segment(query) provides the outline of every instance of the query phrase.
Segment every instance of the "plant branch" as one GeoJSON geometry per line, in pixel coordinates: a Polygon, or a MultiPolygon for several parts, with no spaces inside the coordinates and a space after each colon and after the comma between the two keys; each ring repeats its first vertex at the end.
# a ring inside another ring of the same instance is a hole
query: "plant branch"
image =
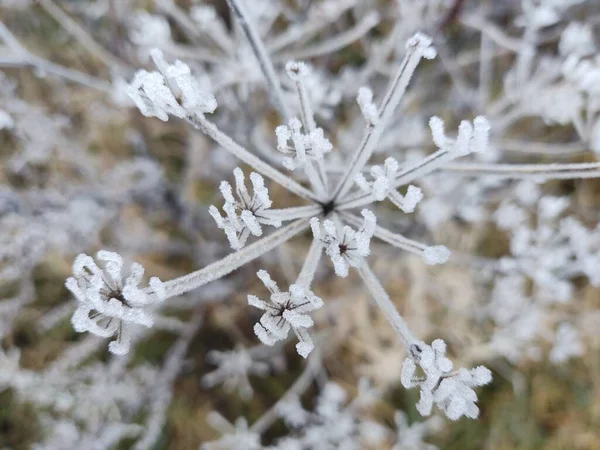
{"type": "Polygon", "coordinates": [[[179,295],[202,286],[212,281],[216,280],[225,276],[238,268],[259,257],[308,228],[309,224],[307,219],[299,219],[279,229],[270,235],[260,239],[240,250],[230,254],[222,259],[211,264],[197,271],[163,283],[166,293],[167,298],[179,295]]]}

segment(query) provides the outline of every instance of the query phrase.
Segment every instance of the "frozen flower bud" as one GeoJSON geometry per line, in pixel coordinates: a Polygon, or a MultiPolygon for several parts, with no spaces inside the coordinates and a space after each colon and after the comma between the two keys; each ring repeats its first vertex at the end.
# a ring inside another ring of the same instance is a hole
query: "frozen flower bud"
{"type": "Polygon", "coordinates": [[[479,153],[483,152],[487,149],[490,129],[489,123],[485,117],[481,116],[476,117],[472,124],[467,121],[462,121],[459,126],[458,135],[455,140],[446,136],[444,126],[444,122],[438,117],[435,116],[430,119],[429,124],[435,145],[441,150],[447,151],[451,156],[456,157],[467,155],[471,153],[479,153]]]}
{"type": "Polygon", "coordinates": [[[122,355],[129,351],[132,324],[153,327],[153,316],[146,310],[148,306],[161,301],[165,298],[164,287],[158,278],[151,278],[148,289],[139,289],[144,273],[143,266],[133,262],[128,278],[124,278],[122,273],[123,263],[122,258],[116,253],[105,251],[99,251],[96,258],[104,264],[102,270],[89,255],[81,254],[73,262],[73,276],[67,279],[66,286],[78,300],[79,305],[72,317],[72,323],[75,330],[79,332],[87,331],[102,337],[116,336],[115,340],[109,343],[109,350],[113,353],[122,355]]]}
{"type": "Polygon", "coordinates": [[[435,49],[432,45],[432,39],[428,36],[422,33],[416,33],[407,41],[406,46],[407,49],[414,48],[420,53],[423,58],[428,59],[433,59],[438,55],[435,49]]]}
{"type": "Polygon", "coordinates": [[[423,260],[426,264],[431,265],[436,265],[446,263],[450,256],[450,252],[448,248],[444,246],[438,245],[440,246],[432,246],[426,247],[423,253],[423,260]]]}
{"type": "Polygon", "coordinates": [[[376,217],[372,212],[365,209],[362,213],[364,219],[362,228],[358,231],[353,230],[350,226],[343,226],[340,230],[332,220],[326,220],[321,224],[318,218],[311,218],[311,226],[314,238],[322,241],[325,247],[326,254],[330,257],[334,265],[336,275],[343,277],[347,277],[350,267],[360,268],[364,260],[370,253],[370,241],[374,233],[376,225],[376,217]]]}
{"type": "Polygon", "coordinates": [[[358,89],[357,102],[364,117],[368,124],[372,125],[376,125],[379,121],[379,113],[377,107],[373,102],[373,93],[370,88],[366,87],[362,87],[358,89]]]}
{"type": "Polygon", "coordinates": [[[161,50],[153,49],[150,54],[158,71],[148,72],[144,70],[138,71],[128,88],[127,92],[142,114],[148,117],[156,117],[164,121],[168,121],[168,116],[172,115],[181,118],[207,113],[213,113],[217,106],[214,96],[201,89],[197,81],[191,74],[189,67],[181,61],[176,61],[173,65],[169,65],[165,60],[161,50]]]}
{"type": "Polygon", "coordinates": [[[409,185],[405,196],[401,195],[393,186],[398,169],[398,163],[394,158],[390,157],[385,160],[384,167],[376,166],[372,166],[370,172],[373,182],[368,182],[363,174],[359,174],[355,177],[355,181],[361,190],[374,196],[376,200],[381,201],[387,198],[405,213],[413,213],[417,204],[422,200],[423,196],[421,189],[413,185],[409,185]]]}
{"type": "Polygon", "coordinates": [[[299,81],[306,77],[310,74],[310,68],[303,62],[292,61],[288,61],[285,66],[287,75],[294,81],[299,81]]]}
{"type": "Polygon", "coordinates": [[[311,132],[307,134],[302,134],[302,124],[299,119],[295,118],[290,120],[288,125],[281,125],[277,127],[275,131],[277,138],[277,149],[285,155],[291,155],[285,157],[283,161],[284,166],[290,170],[294,170],[298,167],[303,167],[309,161],[315,161],[322,160],[325,154],[331,151],[333,147],[330,141],[324,137],[324,133],[322,128],[316,128],[311,132]],[[290,140],[292,145],[288,145],[290,140]]]}
{"type": "Polygon", "coordinates": [[[410,355],[404,361],[401,377],[401,382],[405,388],[420,387],[420,399],[416,406],[421,415],[426,416],[430,415],[434,403],[452,420],[457,420],[463,415],[473,419],[478,416],[479,410],[476,404],[477,396],[472,388],[488,384],[491,380],[491,373],[487,368],[480,366],[470,370],[462,369],[453,372],[453,363],[445,356],[446,350],[446,343],[440,339],[435,339],[430,346],[422,342],[416,342],[410,346],[410,355]],[[417,365],[421,368],[425,376],[416,375],[417,365]]]}
{"type": "Polygon", "coordinates": [[[262,236],[262,225],[268,225],[276,227],[281,227],[281,221],[274,216],[270,210],[272,204],[262,176],[253,172],[249,175],[253,188],[253,195],[249,193],[245,185],[245,178],[241,169],[237,167],[234,171],[237,199],[234,197],[232,186],[226,181],[221,181],[220,190],[225,200],[223,210],[226,215],[222,216],[214,205],[209,206],[209,212],[216,222],[218,227],[224,231],[232,248],[238,250],[244,246],[250,234],[257,236],[262,236]]]}
{"type": "Polygon", "coordinates": [[[295,284],[290,286],[289,291],[283,293],[265,270],[260,270],[257,274],[270,293],[270,300],[266,302],[253,295],[248,296],[249,304],[265,311],[258,323],[254,326],[254,331],[258,338],[266,345],[271,345],[280,340],[285,340],[291,328],[299,341],[296,345],[297,352],[305,359],[313,349],[314,345],[307,329],[313,326],[313,320],[307,313],[315,310],[323,306],[323,301],[309,290],[303,286],[295,284]]]}

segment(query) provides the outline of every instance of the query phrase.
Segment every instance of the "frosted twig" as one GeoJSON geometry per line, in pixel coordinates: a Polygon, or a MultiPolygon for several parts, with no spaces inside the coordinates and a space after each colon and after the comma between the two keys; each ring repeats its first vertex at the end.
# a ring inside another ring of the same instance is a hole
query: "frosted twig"
{"type": "Polygon", "coordinates": [[[364,17],[355,25],[351,28],[318,44],[308,47],[296,50],[290,50],[290,51],[275,55],[275,59],[285,61],[291,59],[309,59],[332,53],[347,46],[361,38],[379,23],[380,19],[378,13],[372,12],[364,17]]]}
{"type": "Polygon", "coordinates": [[[402,339],[408,348],[418,341],[409,328],[407,324],[398,312],[395,306],[389,297],[387,293],[366,262],[357,270],[363,280],[367,288],[378,305],[396,332],[402,339]]]}
{"type": "Polygon", "coordinates": [[[272,95],[277,108],[286,121],[292,117],[286,103],[281,86],[270,57],[267,51],[256,27],[252,22],[251,18],[247,11],[243,1],[237,0],[227,0],[228,5],[243,31],[250,44],[269,87],[269,90],[272,95]]]}
{"type": "Polygon", "coordinates": [[[554,164],[495,164],[473,163],[462,163],[448,164],[441,168],[442,172],[476,176],[492,176],[504,179],[531,179],[542,181],[556,179],[574,179],[595,178],[600,177],[600,162],[592,163],[554,164]]]}
{"type": "MultiPolygon", "coordinates": [[[[373,236],[391,245],[419,256],[423,259],[426,264],[432,265],[441,264],[447,261],[450,253],[444,246],[429,246],[402,236],[401,234],[395,233],[377,224],[373,236]]],[[[363,222],[360,218],[347,212],[344,212],[340,214],[343,219],[353,226],[358,226],[363,222]]]]}
{"type": "Polygon", "coordinates": [[[249,165],[263,175],[271,179],[295,194],[306,199],[317,201],[317,199],[313,193],[292,179],[239,145],[228,136],[219,130],[219,128],[203,116],[198,115],[195,117],[188,117],[188,122],[198,129],[202,131],[222,146],[227,151],[238,158],[243,162],[249,165]]]}
{"type": "Polygon", "coordinates": [[[431,38],[421,34],[416,34],[407,42],[407,52],[395,76],[390,83],[385,96],[379,109],[379,122],[375,125],[368,124],[363,138],[360,145],[353,155],[345,173],[334,192],[333,199],[341,199],[353,185],[355,177],[368,161],[376,147],[384,130],[389,122],[394,111],[400,102],[405,92],[409,82],[421,58],[432,59],[435,55],[435,51],[431,45],[431,38]]]}
{"type": "Polygon", "coordinates": [[[321,367],[321,355],[316,347],[310,356],[308,361],[303,371],[286,393],[280,397],[275,404],[274,404],[253,423],[250,430],[260,434],[264,433],[279,417],[278,407],[292,395],[300,396],[309,388],[314,378],[321,367]]]}
{"type": "Polygon", "coordinates": [[[311,284],[319,264],[323,249],[323,242],[318,239],[313,239],[307,255],[304,262],[300,273],[296,281],[296,284],[304,286],[308,288],[311,284]]]}
{"type": "Polygon", "coordinates": [[[194,289],[225,276],[243,265],[259,257],[308,228],[309,224],[307,219],[299,219],[279,229],[273,233],[249,245],[243,249],[233,253],[199,270],[175,279],[170,280],[163,283],[165,291],[166,298],[176,296],[194,289]]]}
{"type": "MultiPolygon", "coordinates": [[[[327,14],[322,11],[318,11],[314,16],[300,24],[288,27],[285,31],[269,40],[265,45],[272,55],[282,50],[287,46],[294,45],[305,42],[324,29],[330,24],[335,22],[350,8],[354,5],[355,1],[343,1],[335,0],[334,8],[330,8],[327,14]]],[[[319,7],[323,7],[327,2],[323,2],[319,7]]]]}

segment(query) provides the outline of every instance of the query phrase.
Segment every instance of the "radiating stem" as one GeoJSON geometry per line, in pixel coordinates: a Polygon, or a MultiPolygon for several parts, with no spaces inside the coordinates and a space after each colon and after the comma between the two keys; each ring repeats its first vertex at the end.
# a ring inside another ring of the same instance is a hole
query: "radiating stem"
{"type": "Polygon", "coordinates": [[[380,19],[378,13],[372,13],[366,15],[361,21],[348,30],[315,45],[297,50],[292,50],[275,56],[277,60],[286,61],[292,59],[306,59],[313,58],[332,53],[347,46],[356,41],[366,34],[374,27],[378,24],[380,19]]]}
{"type": "Polygon", "coordinates": [[[493,176],[504,179],[520,179],[529,178],[542,181],[556,179],[572,179],[595,178],[600,177],[600,162],[592,163],[554,164],[495,164],[473,163],[462,163],[450,164],[443,167],[440,171],[451,173],[459,173],[463,175],[484,176],[493,176]]]}
{"type": "Polygon", "coordinates": [[[323,246],[323,242],[318,239],[313,239],[307,255],[300,273],[297,279],[296,283],[304,286],[308,288],[311,284],[317,269],[322,254],[323,246]]]}
{"type": "Polygon", "coordinates": [[[379,307],[383,312],[395,331],[402,339],[405,343],[407,347],[418,341],[409,328],[407,324],[398,312],[396,308],[383,287],[366,262],[364,262],[358,271],[366,286],[379,307]]]}
{"type": "Polygon", "coordinates": [[[304,219],[299,219],[279,229],[270,235],[260,239],[238,251],[228,255],[222,259],[211,264],[197,271],[172,280],[164,282],[165,289],[167,298],[179,295],[202,286],[210,282],[225,276],[240,267],[259,257],[308,228],[309,224],[308,220],[304,219]]]}
{"type": "Polygon", "coordinates": [[[279,419],[279,405],[288,400],[291,395],[300,396],[309,388],[314,378],[321,366],[321,356],[319,351],[315,348],[312,352],[307,363],[303,371],[286,393],[274,404],[258,419],[250,426],[250,431],[260,434],[264,433],[273,423],[279,419]]]}
{"type": "MultiPolygon", "coordinates": [[[[422,257],[424,251],[427,247],[427,245],[418,242],[405,237],[400,234],[391,231],[377,224],[373,236],[393,246],[422,257]]],[[[360,227],[363,221],[361,218],[347,212],[345,212],[340,215],[347,222],[356,227],[360,227]]]]}
{"type": "Polygon", "coordinates": [[[217,126],[207,120],[205,116],[201,115],[188,118],[188,122],[192,124],[195,128],[199,129],[217,142],[227,151],[238,158],[243,162],[249,165],[263,175],[271,179],[295,194],[306,199],[314,201],[318,201],[314,194],[310,191],[272,166],[242,147],[225,134],[219,130],[217,126]]]}
{"type": "Polygon", "coordinates": [[[337,199],[342,198],[354,183],[354,178],[368,161],[376,147],[383,133],[395,110],[402,98],[417,66],[423,56],[422,44],[419,38],[415,36],[415,41],[407,49],[407,53],[398,70],[395,77],[391,81],[389,85],[385,96],[379,109],[379,113],[380,119],[376,125],[368,124],[362,140],[358,148],[354,154],[343,177],[341,179],[336,189],[332,198],[337,199]]]}
{"type": "Polygon", "coordinates": [[[322,211],[322,206],[318,204],[313,204],[304,206],[296,207],[292,207],[280,209],[269,209],[266,213],[270,219],[271,218],[276,219],[284,221],[289,221],[298,219],[309,218],[319,215],[322,211]]]}
{"type": "Polygon", "coordinates": [[[278,78],[269,55],[260,36],[247,11],[243,1],[239,0],[227,0],[227,3],[236,19],[244,32],[257,59],[262,72],[265,78],[278,110],[287,123],[292,116],[286,104],[283,92],[278,78]]]}

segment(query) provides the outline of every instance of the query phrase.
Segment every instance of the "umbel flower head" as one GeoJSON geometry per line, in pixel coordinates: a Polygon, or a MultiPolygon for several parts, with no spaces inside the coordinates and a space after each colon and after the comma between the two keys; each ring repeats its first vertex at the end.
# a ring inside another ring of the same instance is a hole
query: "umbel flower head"
{"type": "Polygon", "coordinates": [[[241,168],[236,168],[233,173],[235,177],[237,200],[234,196],[232,186],[226,181],[221,181],[220,190],[225,200],[224,211],[227,217],[222,217],[217,208],[213,205],[209,207],[209,212],[216,222],[218,227],[224,230],[232,248],[238,250],[244,246],[249,235],[262,236],[261,224],[281,227],[281,221],[271,214],[269,210],[272,204],[262,176],[253,172],[250,175],[253,188],[253,196],[249,193],[245,185],[245,178],[241,168]]]}
{"type": "Polygon", "coordinates": [[[332,220],[327,219],[321,224],[317,218],[311,218],[311,225],[314,238],[322,241],[325,246],[325,250],[327,254],[331,259],[334,265],[336,275],[343,277],[347,277],[350,267],[358,268],[362,265],[364,258],[370,254],[370,250],[369,245],[375,229],[376,221],[375,215],[370,211],[366,209],[362,211],[363,219],[363,226],[357,231],[346,225],[341,227],[332,220]]]}
{"type": "Polygon", "coordinates": [[[311,317],[306,314],[323,306],[323,301],[309,290],[300,284],[292,284],[287,292],[282,292],[265,270],[260,270],[257,275],[270,292],[270,301],[266,302],[253,295],[248,295],[249,304],[265,311],[258,323],[254,327],[254,331],[258,338],[266,345],[272,345],[276,342],[285,339],[291,328],[299,341],[296,346],[297,352],[305,359],[315,347],[307,331],[314,323],[311,317]]]}
{"type": "Polygon", "coordinates": [[[416,406],[420,413],[424,416],[430,415],[434,403],[452,420],[457,420],[463,415],[470,418],[477,418],[479,414],[479,409],[476,404],[477,396],[472,387],[487,385],[491,380],[491,372],[487,368],[480,366],[470,370],[462,368],[457,371],[453,371],[453,363],[445,356],[446,344],[442,339],[435,339],[430,346],[422,342],[414,343],[410,349],[411,355],[404,361],[401,378],[401,382],[405,388],[420,387],[420,399],[416,406]],[[425,376],[415,376],[417,366],[421,367],[425,376]]]}
{"type": "Polygon", "coordinates": [[[78,307],[72,317],[72,323],[75,330],[79,332],[89,331],[93,334],[106,338],[115,336],[115,340],[109,343],[109,350],[116,354],[126,354],[129,350],[131,335],[131,326],[135,324],[151,328],[153,324],[152,315],[143,308],[161,301],[164,297],[164,290],[159,278],[152,277],[149,283],[150,289],[139,289],[144,273],[143,267],[137,263],[132,264],[129,276],[124,279],[122,271],[123,267],[123,260],[117,253],[106,251],[99,251],[96,258],[104,264],[102,270],[89,255],[81,254],[75,259],[73,266],[73,277],[66,279],[66,286],[79,302],[78,307]]]}

